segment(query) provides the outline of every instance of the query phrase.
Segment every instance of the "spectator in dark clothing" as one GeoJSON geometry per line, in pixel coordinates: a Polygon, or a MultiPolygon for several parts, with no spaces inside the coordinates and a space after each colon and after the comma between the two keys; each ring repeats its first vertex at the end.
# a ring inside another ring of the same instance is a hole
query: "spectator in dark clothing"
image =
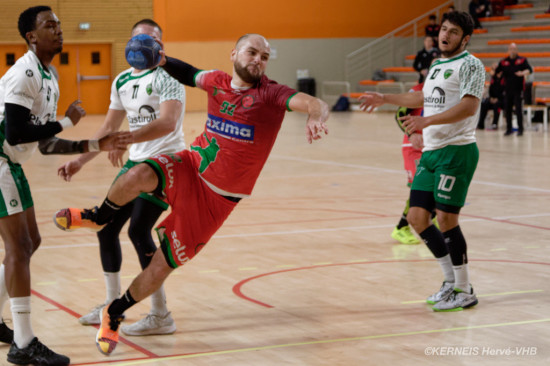
{"type": "Polygon", "coordinates": [[[426,75],[431,64],[433,59],[440,57],[440,51],[434,47],[434,43],[432,37],[426,36],[424,40],[424,48],[418,52],[416,56],[413,64],[413,68],[419,73],[419,83],[423,82],[426,75]]]}
{"type": "Polygon", "coordinates": [[[483,0],[472,0],[469,4],[469,12],[473,19],[474,19],[474,23],[475,29],[483,28],[482,27],[479,18],[485,17],[487,12],[488,12],[488,4],[483,0]]]}
{"type": "Polygon", "coordinates": [[[500,115],[500,111],[503,107],[504,91],[504,81],[502,77],[502,71],[498,73],[495,71],[498,64],[496,63],[491,66],[490,72],[491,79],[487,98],[483,99],[481,104],[480,117],[477,129],[484,129],[485,127],[484,122],[489,110],[493,110],[493,121],[490,129],[496,130],[498,126],[498,120],[500,115]]]}
{"type": "Polygon", "coordinates": [[[523,112],[522,108],[523,94],[525,87],[525,76],[529,75],[533,71],[526,58],[518,55],[517,44],[511,43],[508,49],[509,56],[505,59],[501,60],[495,71],[497,73],[502,72],[504,81],[506,118],[507,126],[505,136],[512,134],[512,111],[514,107],[517,118],[518,128],[518,136],[523,135],[523,112]]]}
{"type": "Polygon", "coordinates": [[[437,45],[439,30],[440,30],[440,26],[437,22],[436,20],[436,16],[433,14],[429,16],[429,23],[425,28],[425,35],[433,38],[435,46],[436,45],[437,45]]]}

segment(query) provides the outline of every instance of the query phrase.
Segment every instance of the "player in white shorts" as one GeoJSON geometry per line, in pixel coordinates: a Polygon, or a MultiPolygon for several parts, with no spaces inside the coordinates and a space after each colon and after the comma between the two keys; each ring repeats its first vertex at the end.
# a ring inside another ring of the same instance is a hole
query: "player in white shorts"
{"type": "Polygon", "coordinates": [[[0,269],[0,315],[9,295],[13,320],[14,332],[0,322],[0,342],[12,343],[6,359],[14,364],[69,365],[69,358],[51,351],[34,336],[30,318],[31,303],[30,272],[30,259],[40,244],[41,240],[36,220],[31,192],[21,165],[30,158],[38,146],[42,154],[70,154],[104,150],[116,147],[124,148],[129,141],[118,144],[118,138],[125,135],[112,135],[99,140],[68,141],[55,138],[57,133],[78,123],[85,113],[77,101],[70,105],[61,121],[56,121],[57,104],[59,97],[59,89],[56,77],[49,69],[53,57],[62,50],[63,40],[59,19],[48,6],[36,6],[21,12],[18,22],[19,32],[27,43],[29,51],[16,62],[0,80],[0,233],[5,247],[5,257],[0,269]]]}
{"type": "MultiPolygon", "coordinates": [[[[184,86],[171,77],[162,68],[158,67],[151,70],[128,69],[119,74],[112,83],[111,94],[111,102],[105,121],[95,136],[102,136],[106,133],[119,130],[126,116],[134,139],[129,151],[129,158],[122,168],[117,178],[135,165],[158,154],[171,154],[185,149],[182,127],[185,102],[185,91],[184,86]]],[[[123,225],[130,219],[128,234],[136,250],[142,269],[147,266],[157,248],[152,237],[151,231],[156,221],[169,205],[153,194],[143,194],[120,209],[113,220],[98,233],[99,246],[106,287],[106,302],[94,307],[91,312],[81,317],[78,321],[84,325],[93,325],[100,324],[100,309],[120,296],[120,272],[122,257],[119,236],[123,225]]],[[[163,286],[151,296],[151,311],[147,316],[134,324],[120,327],[125,334],[130,335],[171,334],[176,330],[175,322],[167,308],[163,286]]],[[[67,181],[87,162],[97,155],[96,152],[82,155],[59,168],[59,174],[67,181]]],[[[146,34],[160,40],[162,33],[161,28],[153,20],[143,19],[134,25],[131,35],[146,34]]],[[[114,166],[122,165],[122,151],[118,153],[110,152],[110,159],[114,166]]]]}

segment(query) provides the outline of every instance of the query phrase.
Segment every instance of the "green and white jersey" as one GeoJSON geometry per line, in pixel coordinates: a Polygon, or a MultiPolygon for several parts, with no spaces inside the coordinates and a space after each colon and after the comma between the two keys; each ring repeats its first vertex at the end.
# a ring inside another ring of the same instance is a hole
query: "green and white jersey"
{"type": "MultiPolygon", "coordinates": [[[[40,61],[33,51],[28,51],[12,66],[0,80],[0,156],[9,158],[12,162],[21,164],[29,159],[38,146],[38,141],[11,146],[5,139],[5,103],[10,103],[20,105],[30,110],[31,122],[36,125],[41,125],[56,120],[57,103],[59,96],[59,89],[56,77],[42,66],[40,61]]],[[[28,121],[18,121],[18,123],[28,123],[28,121]]]]}
{"type": "Polygon", "coordinates": [[[173,153],[185,149],[185,145],[182,126],[185,108],[185,90],[183,85],[169,75],[162,68],[158,67],[154,69],[137,72],[132,68],[124,71],[117,76],[112,84],[110,109],[126,111],[130,131],[134,131],[150,123],[160,117],[160,105],[164,102],[170,100],[179,100],[182,104],[182,112],[178,119],[175,130],[166,135],[154,140],[132,144],[129,150],[129,159],[136,162],[140,162],[150,157],[160,154],[173,153]]]}
{"type": "MultiPolygon", "coordinates": [[[[424,105],[424,116],[429,116],[441,113],[458,104],[464,96],[471,95],[481,100],[483,92],[485,79],[485,68],[481,61],[465,51],[450,59],[437,59],[431,65],[423,87],[424,105]]],[[[427,151],[439,149],[449,145],[465,145],[476,141],[475,132],[479,117],[479,107],[476,114],[456,123],[427,126],[423,131],[424,147],[423,151],[427,151]]]]}

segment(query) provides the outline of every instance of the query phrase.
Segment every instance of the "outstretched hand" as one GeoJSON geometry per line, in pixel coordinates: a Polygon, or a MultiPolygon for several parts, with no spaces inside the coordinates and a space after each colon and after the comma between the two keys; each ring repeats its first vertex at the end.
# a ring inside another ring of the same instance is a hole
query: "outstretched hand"
{"type": "Polygon", "coordinates": [[[107,151],[119,149],[125,150],[128,144],[131,144],[133,141],[133,137],[131,132],[127,131],[121,131],[117,132],[111,133],[99,139],[99,146],[101,151],[107,151]]]}
{"type": "Polygon", "coordinates": [[[62,178],[64,180],[68,182],[70,182],[71,178],[75,174],[82,168],[82,164],[76,159],[71,161],[67,162],[58,168],[58,176],[62,178]]]}
{"type": "Polygon", "coordinates": [[[328,134],[328,128],[325,122],[318,120],[314,120],[310,118],[309,118],[306,124],[306,136],[307,140],[310,144],[315,140],[321,139],[322,137],[322,133],[323,131],[325,135],[328,134]]]}
{"type": "Polygon", "coordinates": [[[358,98],[361,103],[359,108],[363,111],[370,113],[376,108],[384,104],[383,94],[374,92],[366,92],[358,98]]]}

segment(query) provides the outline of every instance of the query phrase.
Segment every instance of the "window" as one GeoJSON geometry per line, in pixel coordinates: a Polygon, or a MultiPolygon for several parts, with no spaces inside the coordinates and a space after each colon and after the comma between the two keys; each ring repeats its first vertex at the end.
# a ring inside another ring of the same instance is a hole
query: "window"
{"type": "Polygon", "coordinates": [[[69,54],[66,52],[61,52],[60,55],[60,65],[68,65],[69,63],[69,54]]]}
{"type": "Polygon", "coordinates": [[[6,53],[6,64],[7,66],[11,66],[15,64],[15,54],[13,53],[6,53]]]}
{"type": "Polygon", "coordinates": [[[91,57],[92,55],[92,64],[100,64],[100,52],[92,52],[91,57]]]}

